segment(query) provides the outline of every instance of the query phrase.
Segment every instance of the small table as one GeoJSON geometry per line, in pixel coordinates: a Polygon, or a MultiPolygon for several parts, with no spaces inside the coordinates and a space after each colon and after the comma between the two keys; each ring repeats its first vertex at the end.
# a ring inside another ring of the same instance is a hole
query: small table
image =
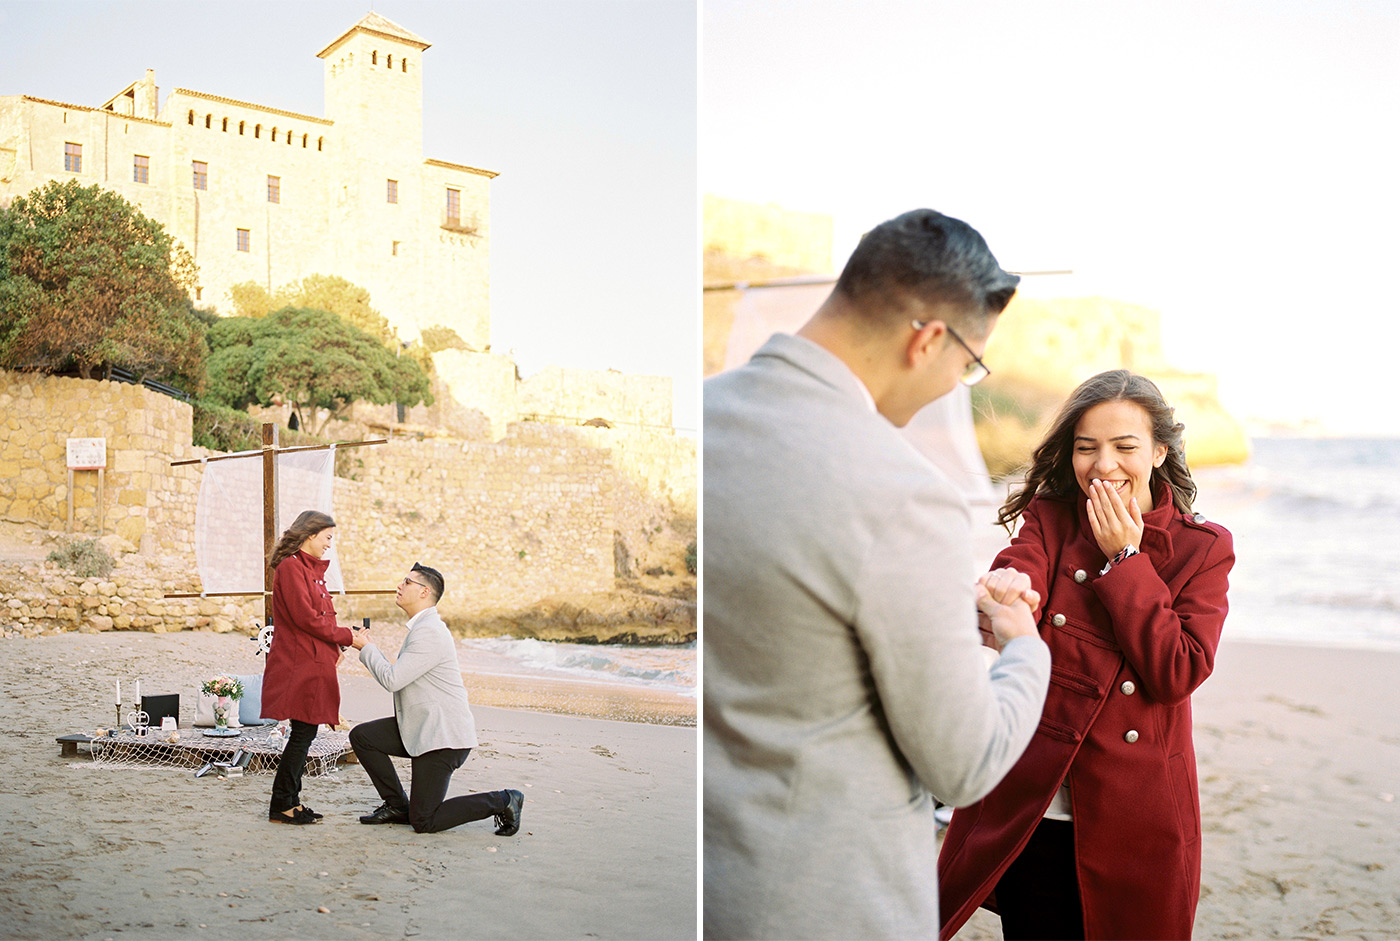
{"type": "MultiPolygon", "coordinates": [[[[94,763],[113,765],[144,764],[196,769],[208,762],[228,762],[240,748],[249,757],[243,771],[250,774],[274,772],[279,764],[284,744],[268,739],[274,726],[244,726],[238,736],[220,737],[204,736],[201,728],[180,728],[180,739],[173,744],[164,740],[160,729],[154,727],[143,737],[126,728],[104,737],[64,736],[59,739],[67,755],[69,746],[76,752],[78,741],[88,741],[94,763]]],[[[312,743],[308,753],[305,774],[315,776],[333,772],[338,762],[352,754],[346,732],[323,729],[312,743]]]]}

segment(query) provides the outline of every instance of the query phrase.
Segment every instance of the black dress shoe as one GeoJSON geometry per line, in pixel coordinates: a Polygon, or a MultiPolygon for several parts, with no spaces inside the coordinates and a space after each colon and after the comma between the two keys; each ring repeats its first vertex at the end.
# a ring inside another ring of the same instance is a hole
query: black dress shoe
{"type": "Polygon", "coordinates": [[[358,821],[363,824],[409,824],[409,816],[407,810],[393,807],[386,802],[370,814],[361,816],[358,821]]]}
{"type": "Polygon", "coordinates": [[[307,805],[303,804],[301,808],[303,811],[309,814],[314,818],[318,820],[323,818],[325,815],[316,812],[307,805]]]}
{"type": "Polygon", "coordinates": [[[269,817],[270,822],[299,825],[315,824],[318,818],[304,809],[293,809],[290,816],[283,812],[270,812],[269,817]]]}
{"type": "Polygon", "coordinates": [[[514,835],[519,831],[523,806],[523,792],[507,789],[504,793],[507,799],[507,807],[500,813],[495,815],[495,820],[498,826],[495,835],[508,836],[514,835]]]}

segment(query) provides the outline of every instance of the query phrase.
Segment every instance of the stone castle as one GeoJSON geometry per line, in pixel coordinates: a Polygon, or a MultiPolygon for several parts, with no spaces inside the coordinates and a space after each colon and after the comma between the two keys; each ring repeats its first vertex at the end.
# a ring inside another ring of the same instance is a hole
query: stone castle
{"type": "Polygon", "coordinates": [[[431,323],[454,328],[472,348],[485,350],[489,342],[489,183],[496,172],[423,156],[421,57],[431,44],[372,11],[317,53],[324,63],[325,117],[305,115],[200,91],[175,88],[160,108],[153,70],[96,108],[23,95],[0,96],[0,204],[52,181],[73,179],[115,191],[159,223],[191,252],[201,271],[197,302],[228,314],[230,286],[251,280],[271,289],[314,273],[340,275],[369,290],[381,312],[406,340],[431,323]]]}
{"type": "MultiPolygon", "coordinates": [[[[0,97],[0,206],[52,180],[74,179],[116,191],[181,240],[200,268],[200,305],[232,314],[228,288],[249,279],[272,289],[313,273],[339,275],[370,290],[376,306],[405,340],[436,323],[455,329],[468,347],[434,354],[434,403],[395,417],[393,408],[357,404],[355,418],[329,434],[342,438],[394,429],[391,445],[357,452],[335,496],[347,579],[369,580],[414,558],[434,558],[470,589],[455,594],[453,617],[519,611],[553,597],[571,619],[599,622],[601,607],[621,608],[612,621],[648,624],[670,641],[694,637],[694,579],[685,574],[686,543],[695,538],[697,443],[673,430],[670,378],[553,367],[523,379],[511,358],[489,350],[489,171],[423,157],[420,58],[429,43],[372,12],[317,53],[325,62],[326,117],[314,117],[178,88],[160,109],[151,72],[96,109],[22,95],[0,97]],[[666,582],[628,595],[642,575],[666,582]]],[[[101,537],[121,559],[105,591],[40,568],[0,559],[0,635],[69,629],[244,629],[251,609],[241,602],[162,602],[160,593],[187,580],[198,473],[169,462],[211,453],[191,445],[190,406],[134,386],[0,371],[0,407],[11,421],[0,425],[0,521],[52,544],[63,529],[101,537]],[[100,497],[85,473],[68,488],[62,451],[70,437],[103,437],[108,445],[107,487],[100,497]],[[24,585],[42,574],[69,603],[47,602],[24,585]]],[[[366,601],[352,613],[384,614],[366,601]]],[[[285,422],[275,407],[256,417],[285,422]]]]}

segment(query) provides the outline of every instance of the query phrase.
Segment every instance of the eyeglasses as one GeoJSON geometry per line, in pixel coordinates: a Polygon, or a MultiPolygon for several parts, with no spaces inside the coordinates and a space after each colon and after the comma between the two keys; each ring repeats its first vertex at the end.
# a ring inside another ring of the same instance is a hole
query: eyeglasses
{"type": "Polygon", "coordinates": [[[415,584],[425,588],[430,588],[425,584],[408,577],[405,577],[402,582],[401,585],[415,584]]]}
{"type": "MultiPolygon", "coordinates": [[[[973,357],[973,362],[969,363],[960,377],[960,382],[967,386],[973,386],[990,375],[990,370],[982,360],[963,340],[954,330],[951,326],[945,324],[945,328],[953,338],[967,353],[973,357]]],[[[927,322],[915,320],[910,323],[917,330],[921,330],[926,326],[927,322]]]]}

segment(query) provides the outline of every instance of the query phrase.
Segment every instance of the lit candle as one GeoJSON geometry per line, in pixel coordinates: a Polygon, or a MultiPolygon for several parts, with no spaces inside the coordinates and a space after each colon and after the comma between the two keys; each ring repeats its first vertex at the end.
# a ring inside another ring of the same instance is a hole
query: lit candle
{"type": "Polygon", "coordinates": [[[120,685],[120,681],[118,680],[116,681],[115,702],[118,705],[120,705],[122,701],[121,696],[120,685]]]}

